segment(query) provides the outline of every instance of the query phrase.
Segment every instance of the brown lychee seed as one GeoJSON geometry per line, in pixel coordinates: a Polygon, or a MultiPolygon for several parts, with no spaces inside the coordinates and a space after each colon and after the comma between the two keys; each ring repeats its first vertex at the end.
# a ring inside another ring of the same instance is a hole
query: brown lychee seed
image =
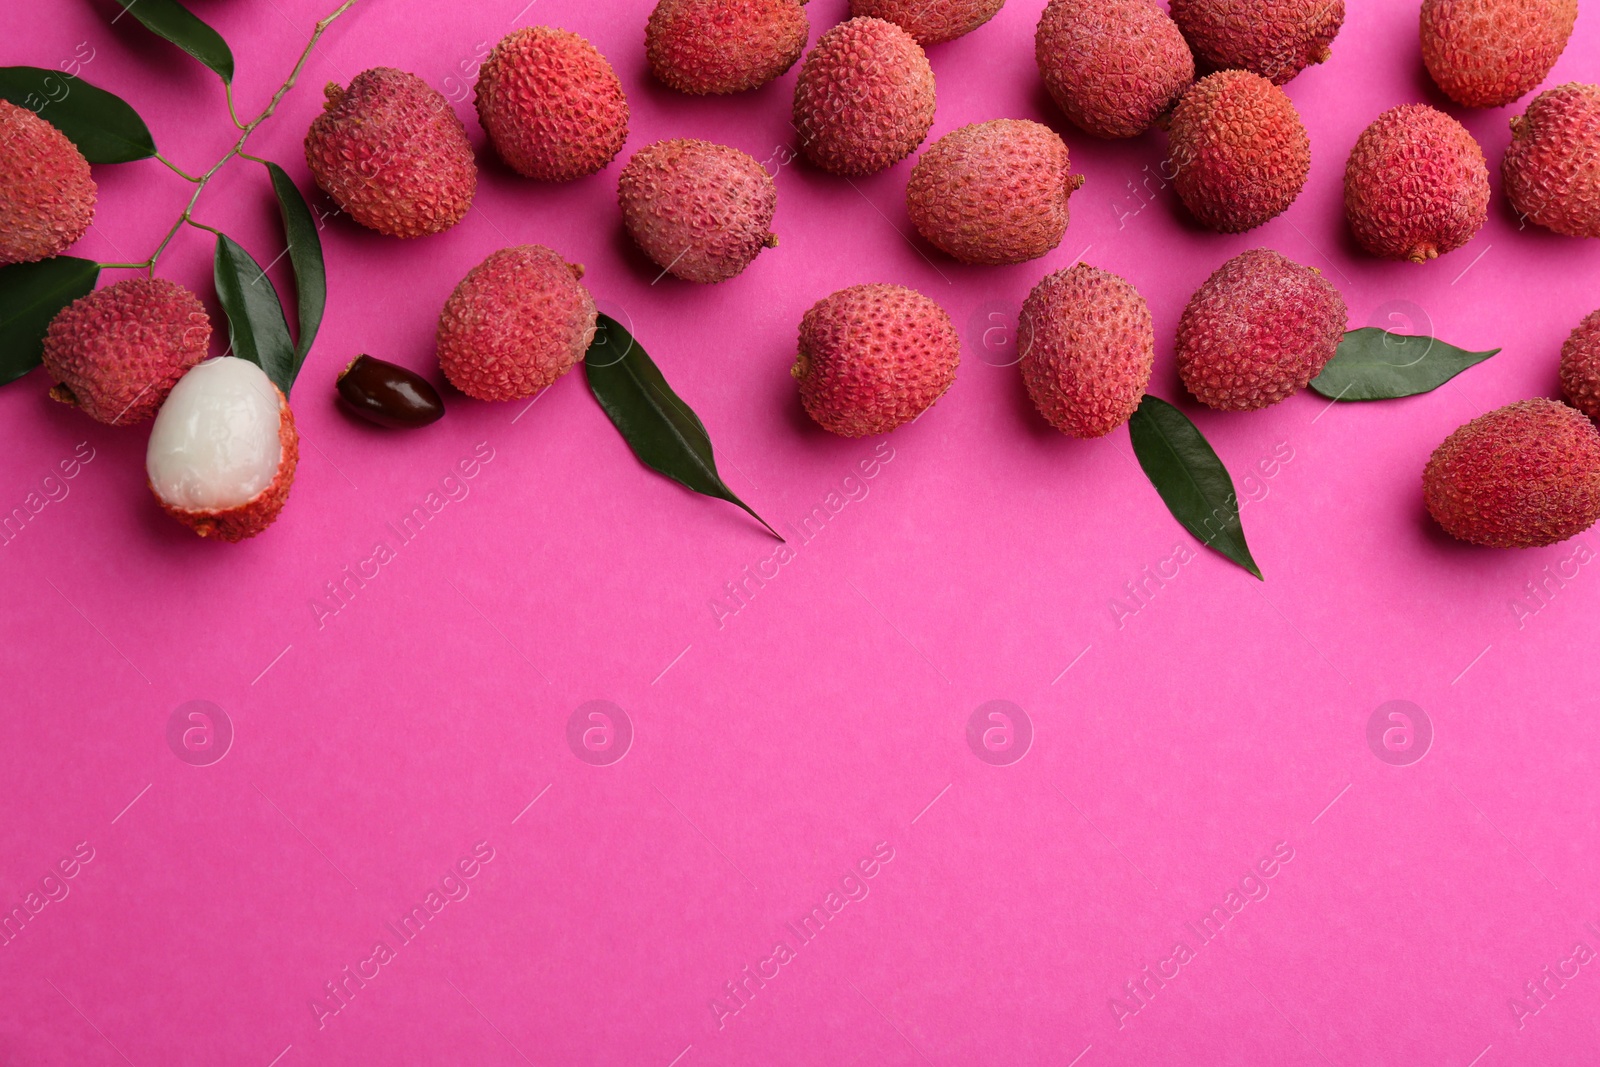
{"type": "Polygon", "coordinates": [[[358,356],[339,374],[335,389],[352,411],[364,419],[377,425],[395,429],[417,428],[438,421],[445,413],[442,398],[428,381],[410,369],[363,354],[358,356]]]}

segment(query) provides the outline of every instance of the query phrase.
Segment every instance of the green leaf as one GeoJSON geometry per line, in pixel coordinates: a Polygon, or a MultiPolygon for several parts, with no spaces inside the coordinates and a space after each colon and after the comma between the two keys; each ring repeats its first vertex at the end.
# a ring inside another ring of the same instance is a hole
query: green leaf
{"type": "MultiPolygon", "coordinates": [[[[58,129],[75,144],[90,164],[115,164],[153,157],[158,151],[148,127],[134,109],[119,97],[62,71],[26,66],[0,67],[0,99],[33,111],[58,129]]],[[[0,152],[5,152],[10,139],[4,126],[0,124],[0,152]]]]}
{"type": "Polygon", "coordinates": [[[598,316],[598,329],[584,360],[585,372],[592,393],[640,461],[647,466],[698,493],[730,502],[744,510],[776,537],[783,538],[723,483],[715,465],[712,443],[702,422],[672,390],[655,364],[623,326],[604,314],[598,316]]]}
{"type": "Polygon", "coordinates": [[[266,163],[280,207],[289,257],[295,280],[299,330],[291,378],[297,376],[320,328],[327,297],[325,262],[317,226],[307,202],[287,173],[277,163],[266,163]]]}
{"type": "Polygon", "coordinates": [[[11,265],[0,269],[0,385],[18,379],[40,364],[42,353],[42,341],[49,323],[61,309],[94,289],[100,270],[99,264],[93,261],[65,256],[58,256],[38,262],[11,265]]]}
{"type": "Polygon", "coordinates": [[[295,378],[296,356],[280,300],[270,279],[252,257],[232,239],[219,233],[214,260],[214,279],[219,298],[229,320],[231,354],[256,363],[287,396],[295,378]]]}
{"type": "Polygon", "coordinates": [[[234,58],[228,45],[214,29],[194,15],[177,0],[116,0],[126,12],[130,13],[150,31],[176,45],[218,74],[225,83],[231,83],[234,72],[234,58]]]}
{"type": "Polygon", "coordinates": [[[1441,386],[1461,372],[1496,355],[1501,349],[1473,353],[1430,337],[1395,334],[1374,326],[1347,332],[1334,357],[1310,384],[1312,389],[1331,400],[1364,401],[1398,398],[1426,393],[1441,386]]]}
{"type": "Polygon", "coordinates": [[[1194,423],[1175,406],[1146,394],[1129,423],[1130,438],[1139,463],[1175,518],[1205,544],[1261,579],[1262,575],[1248,548],[1240,518],[1238,499],[1227,469],[1194,423]]]}

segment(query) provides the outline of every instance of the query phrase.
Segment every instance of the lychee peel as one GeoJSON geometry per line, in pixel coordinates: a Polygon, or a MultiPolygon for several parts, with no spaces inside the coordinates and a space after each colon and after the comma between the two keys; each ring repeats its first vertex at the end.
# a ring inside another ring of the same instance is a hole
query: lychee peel
{"type": "Polygon", "coordinates": [[[235,542],[260,534],[279,516],[292,487],[298,459],[298,436],[287,398],[256,364],[236,357],[222,357],[191,368],[167,398],[153,426],[146,456],[147,483],[162,508],[201,537],[235,542]]]}
{"type": "Polygon", "coordinates": [[[1474,419],[1452,433],[1431,456],[1424,471],[1424,495],[1428,511],[1446,532],[1461,540],[1488,547],[1522,548],[1552,545],[1589,529],[1600,517],[1600,431],[1578,410],[1547,399],[1532,399],[1509,405],[1474,419]]]}
{"type": "Polygon", "coordinates": [[[699,140],[677,139],[658,142],[635,153],[621,173],[617,195],[626,229],[643,251],[659,266],[675,276],[692,282],[716,283],[737,275],[765,248],[776,246],[777,239],[770,229],[776,205],[776,186],[762,165],[748,154],[727,146],[699,140]]]}
{"type": "Polygon", "coordinates": [[[910,219],[925,239],[960,261],[976,264],[1014,264],[1042,256],[1060,244],[1069,222],[1068,198],[1083,182],[1082,176],[1069,174],[1069,151],[1060,137],[1046,125],[1026,120],[1002,119],[969,125],[945,135],[924,152],[912,172],[906,194],[910,219]]]}
{"type": "Polygon", "coordinates": [[[1331,361],[1346,330],[1348,314],[1342,295],[1320,272],[1296,263],[1272,250],[1254,249],[1233,258],[1212,274],[1189,301],[1181,317],[1177,338],[1177,363],[1184,384],[1199,401],[1218,410],[1241,411],[1263,408],[1282,401],[1306,386],[1331,361]]]}
{"type": "Polygon", "coordinates": [[[726,94],[758,88],[790,69],[803,52],[810,28],[800,0],[659,0],[646,25],[646,55],[654,75],[667,86],[682,92],[694,94],[726,94]]]}
{"type": "Polygon", "coordinates": [[[1194,58],[1177,25],[1151,0],[1050,0],[1036,26],[1035,61],[1051,97],[1073,123],[1090,134],[1105,138],[1129,138],[1144,132],[1169,110],[1195,77],[1194,58]]]}
{"type": "Polygon", "coordinates": [[[903,286],[866,283],[835,292],[808,309],[800,323],[797,358],[790,372],[797,381],[804,410],[824,429],[847,438],[886,433],[919,417],[943,395],[954,381],[959,361],[959,338],[947,313],[931,298],[903,286]]]}
{"type": "Polygon", "coordinates": [[[1106,435],[1132,417],[1149,384],[1154,362],[1153,322],[1147,303],[1134,287],[1115,274],[1082,264],[1050,274],[1039,282],[1024,301],[1019,326],[1020,368],[1025,387],[1041,415],[1055,428],[1075,438],[1096,438],[1106,435]]]}
{"type": "Polygon", "coordinates": [[[1348,160],[1345,179],[1345,200],[1348,219],[1359,243],[1376,256],[1422,263],[1466,245],[1486,223],[1490,193],[1488,170],[1480,145],[1458,121],[1431,107],[1413,103],[1388,110],[1360,135],[1348,160]]]}
{"type": "Polygon", "coordinates": [[[1538,86],[1548,75],[1565,48],[1573,30],[1578,11],[1578,0],[1423,0],[1420,16],[1421,48],[1425,64],[1439,88],[1455,102],[1469,107],[1490,108],[1510,104],[1538,86]]]}
{"type": "Polygon", "coordinates": [[[98,190],[92,179],[89,164],[74,144],[53,125],[29,110],[0,99],[0,266],[41,260],[62,253],[83,236],[94,218],[98,190]]]}
{"type": "Polygon", "coordinates": [[[1245,69],[1282,86],[1309,65],[1326,62],[1331,56],[1331,45],[1343,25],[1346,13],[1345,0],[1171,0],[1171,14],[1198,57],[1214,69],[1245,69]]]}
{"type": "Polygon", "coordinates": [[[1559,367],[1563,394],[1573,406],[1591,418],[1600,418],[1600,309],[1588,315],[1572,333],[1563,345],[1559,367]]]}
{"type": "Polygon", "coordinates": [[[1298,113],[1283,90],[1261,76],[1248,71],[1231,70],[1214,73],[1195,84],[1180,100],[1170,124],[1170,153],[1176,191],[1198,221],[1221,233],[1238,233],[1257,227],[1288,210],[1303,188],[1310,171],[1310,140],[1298,113]]]}
{"type": "Polygon", "coordinates": [[[838,175],[861,176],[884,170],[913,152],[923,142],[934,120],[936,97],[933,71],[919,43],[901,27],[881,19],[860,17],[841,23],[824,33],[803,63],[796,87],[792,116],[802,153],[816,166],[838,175]]]}
{"type": "Polygon", "coordinates": [[[589,292],[580,282],[583,266],[566,263],[559,254],[544,246],[526,245],[498,250],[472,269],[447,299],[437,329],[437,352],[442,371],[453,385],[467,395],[484,400],[515,400],[536,395],[582,360],[596,330],[597,311],[589,292]]]}
{"type": "Polygon", "coordinates": [[[199,298],[183,286],[162,278],[133,278],[85,295],[60,311],[50,322],[43,343],[43,367],[55,383],[51,397],[78,407],[95,420],[111,425],[131,425],[151,419],[184,373],[206,358],[211,332],[210,320],[199,298]]]}
{"type": "Polygon", "coordinates": [[[517,29],[498,42],[481,68],[476,86],[476,108],[481,122],[500,157],[520,174],[543,181],[569,181],[601,170],[619,153],[627,137],[629,109],[622,86],[608,61],[588,40],[574,33],[546,26],[517,29]]]}
{"type": "Polygon", "coordinates": [[[1502,173],[1509,199],[1519,214],[1557,233],[1577,237],[1600,237],[1600,86],[1572,83],[1544,92],[1533,101],[1524,115],[1511,120],[1513,136],[1503,161],[1502,173]]]}
{"type": "Polygon", "coordinates": [[[965,35],[992,19],[1004,5],[1004,0],[850,0],[851,16],[871,16],[892,22],[907,30],[923,47],[944,42],[965,35]]]}
{"type": "Polygon", "coordinates": [[[465,217],[477,188],[477,167],[466,129],[446,98],[416,75],[383,66],[357,74],[347,89],[331,83],[325,88],[325,109],[312,123],[304,143],[306,161],[317,184],[357,223],[391,237],[414,238],[445,231],[465,217]]]}

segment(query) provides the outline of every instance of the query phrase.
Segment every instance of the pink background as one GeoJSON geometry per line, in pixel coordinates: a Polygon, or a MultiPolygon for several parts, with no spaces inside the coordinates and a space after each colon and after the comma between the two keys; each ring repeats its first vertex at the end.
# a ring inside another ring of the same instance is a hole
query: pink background
{"type": "MultiPolygon", "coordinates": [[[[328,317],[294,394],[303,458],[287,511],[266,536],[235,546],[200,542],[159,513],[143,488],[144,429],[110,430],[46,399],[41,373],[0,390],[7,441],[0,510],[66,487],[1,549],[0,661],[9,712],[0,721],[0,906],[63,890],[0,950],[0,1064],[966,1064],[1591,1064],[1600,1028],[1600,862],[1595,843],[1596,532],[1544,551],[1492,552],[1450,542],[1424,514],[1418,478],[1430,449],[1475,413],[1555,389],[1559,343],[1600,300],[1600,246],[1519,228],[1498,190],[1509,111],[1460,113],[1489,154],[1497,191],[1489,225],[1469,247],[1424,267],[1374,261],[1354,249],[1340,210],[1342,163],[1359,130],[1390,105],[1440,100],[1418,59],[1415,2],[1355,0],[1331,61],[1287,86],[1314,142],[1311,181],[1290,213],[1243,237],[1200,232],[1156,176],[1165,137],[1103,144],[1069,129],[1044,94],[1031,58],[1038,0],[1015,0],[970,37],[930,49],[941,97],[933,136],[989,117],[1035,117],[1062,131],[1084,176],[1065,242],[1044,260],[1001,269],[961,267],[908,235],[902,190],[911,162],[851,184],[790,161],[793,75],[734,99],[687,99],[651,82],[642,51],[647,2],[364,0],[329,32],[297,88],[251,144],[312,191],[299,148],[325,82],[393,64],[446,91],[481,147],[469,91],[478,60],[512,27],[545,22],[585,33],[615,64],[634,109],[627,153],[667,135],[726,141],[776,169],[780,247],[716,288],[662,279],[622,235],[613,198],[618,168],[561,187],[528,183],[485,155],[476,210],[447,235],[401,243],[328,218],[328,317]],[[584,264],[601,307],[626,321],[711,430],[728,485],[777,526],[844,504],[773,576],[774,541],[734,507],[693,496],[640,467],[574,372],[528,410],[447,395],[449,417],[421,433],[379,432],[335,406],[333,378],[360,351],[433,375],[432,328],[447,293],[489,251],[541,242],[584,264]],[[1176,525],[1134,463],[1125,432],[1089,444],[1062,438],[1031,411],[1007,336],[1026,291],[1080,256],[1133,281],[1150,300],[1160,338],[1154,392],[1186,406],[1234,472],[1264,586],[1199,546],[1176,525]],[[1187,296],[1228,256],[1263,244],[1323,270],[1344,290],[1354,325],[1385,324],[1504,354],[1420,399],[1332,408],[1310,393],[1255,415],[1215,415],[1185,400],[1170,341],[1187,296]],[[788,373],[800,313],[831,290],[868,280],[914,285],[948,308],[966,343],[957,385],[923,420],[892,435],[864,480],[876,442],[833,439],[804,418],[788,373]],[[397,556],[321,624],[312,605],[476,449],[492,456],[397,556]],[[191,767],[167,746],[168,719],[191,699],[220,705],[237,735],[220,763],[191,767]],[[623,707],[636,737],[620,763],[590,766],[567,743],[568,717],[592,698],[623,707]],[[998,698],[1023,707],[1035,736],[1020,762],[991,767],[965,741],[973,709],[998,698]],[[1368,748],[1368,719],[1390,699],[1418,704],[1436,735],[1422,761],[1394,767],[1368,748]],[[482,841],[493,855],[409,944],[387,930],[482,841]],[[812,942],[788,930],[876,848],[891,855],[812,942]],[[1274,873],[1213,941],[1190,929],[1261,861],[1274,873]],[[325,991],[382,941],[394,956],[341,1004],[325,991]],[[1125,991],[1183,941],[1193,956],[1142,1004],[1125,991]],[[724,989],[747,968],[775,975],[740,1005],[724,989]],[[69,481],[44,482],[78,449],[94,457],[69,481]],[[81,843],[93,860],[42,884],[81,843]],[[1550,998],[1511,1007],[1534,980],[1550,998]]],[[[83,76],[128,98],[180,166],[208,167],[233,140],[217,79],[100,0],[47,0],[0,11],[4,63],[56,66],[89,46],[83,76]]],[[[193,0],[236,49],[241,111],[258,111],[332,0],[193,0]]],[[[181,208],[188,187],[153,161],[96,170],[101,210],[78,255],[142,260],[181,208]]],[[[198,211],[268,262],[283,245],[261,168],[232,163],[198,211]]],[[[1600,16],[1587,7],[1550,84],[1600,78],[1600,16]]],[[[212,298],[209,234],[185,231],[160,268],[212,298]]],[[[843,0],[811,0],[812,39],[845,15],[843,0]]]]}

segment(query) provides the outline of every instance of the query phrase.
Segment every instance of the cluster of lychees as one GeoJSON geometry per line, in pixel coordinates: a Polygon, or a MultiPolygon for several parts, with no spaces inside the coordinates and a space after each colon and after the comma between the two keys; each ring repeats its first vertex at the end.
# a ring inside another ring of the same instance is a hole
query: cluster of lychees
{"type": "MultiPolygon", "coordinates": [[[[1288,210],[1310,175],[1310,137],[1282,85],[1329,55],[1346,16],[1344,0],[1170,0],[1170,15],[1151,0],[1049,0],[1035,31],[1035,60],[1046,89],[1073,125],[1098,138],[1130,138],[1166,126],[1177,195],[1200,224],[1225,234],[1249,231],[1288,210]]],[[[818,169],[844,176],[875,174],[914,153],[930,133],[936,106],[935,75],[923,49],[983,26],[1004,0],[851,0],[851,18],[821,34],[799,71],[791,115],[801,153],[818,169]]],[[[478,168],[465,128],[443,96],[413,74],[379,66],[327,91],[327,102],[304,141],[312,176],[355,222],[409,239],[449,229],[471,208],[478,168]]],[[[1264,408],[1298,392],[1332,360],[1348,323],[1344,299],[1322,274],[1263,248],[1225,262],[1190,300],[1177,329],[1177,367],[1188,390],[1206,406],[1234,411],[1264,408]]],[[[1600,518],[1600,434],[1570,407],[1527,401],[1467,425],[1440,448],[1425,476],[1428,507],[1451,534],[1487,545],[1534,545],[1572,535],[1600,518]]],[[[1069,223],[1068,199],[1080,184],[1061,136],[1037,121],[998,119],[961,127],[925,150],[906,182],[907,214],[926,241],[965,264],[1016,264],[1057,248],[1069,223]]],[[[822,427],[847,437],[887,432],[923,414],[954,382],[961,344],[947,314],[929,297],[895,284],[841,289],[804,313],[793,372],[804,408],[822,427]]],[[[490,401],[532,397],[582,360],[596,332],[597,311],[577,265],[541,245],[497,250],[462,280],[441,313],[436,342],[442,373],[465,394],[490,401]]],[[[1021,307],[1021,376],[1042,417],[1067,435],[1098,438],[1130,420],[1148,387],[1154,362],[1154,327],[1146,301],[1128,281],[1085,264],[1042,278],[1021,307]]],[[[620,153],[628,134],[628,100],[608,60],[579,34],[539,26],[515,31],[498,43],[478,73],[475,110],[495,152],[516,172],[541,181],[570,181],[601,171],[620,153]]],[[[1413,103],[1387,111],[1362,133],[1346,164],[1345,205],[1353,235],[1373,255],[1422,263],[1466,245],[1486,222],[1490,191],[1485,154],[1462,124],[1435,108],[1413,103]]],[[[639,149],[620,172],[617,197],[626,231],[663,271],[699,284],[726,281],[774,245],[775,184],[758,161],[731,146],[674,138],[639,149]]],[[[210,326],[194,297],[169,283],[141,280],[94,293],[62,312],[46,340],[45,362],[61,397],[110,422],[146,419],[204,354],[210,326]]],[[[1421,53],[1438,86],[1464,106],[1501,106],[1524,96],[1546,78],[1573,30],[1577,0],[1422,0],[1421,53]]],[[[645,53],[658,80],[685,93],[734,93],[764,85],[800,60],[811,30],[799,0],[659,0],[645,27],[645,53]]],[[[1600,87],[1572,84],[1543,93],[1519,119],[1503,166],[1508,197],[1522,217],[1566,235],[1600,237],[1600,87]]],[[[42,164],[0,185],[0,264],[54,254],[80,236],[92,211],[93,185],[70,143],[30,114],[42,164]]],[[[263,457],[286,425],[279,462],[222,491],[163,492],[151,461],[158,497],[230,536],[265,524],[215,514],[277,493],[293,451],[288,405],[261,403],[263,457]]],[[[1563,382],[1572,403],[1600,416],[1600,328],[1592,316],[1563,352],[1563,382]]]]}

